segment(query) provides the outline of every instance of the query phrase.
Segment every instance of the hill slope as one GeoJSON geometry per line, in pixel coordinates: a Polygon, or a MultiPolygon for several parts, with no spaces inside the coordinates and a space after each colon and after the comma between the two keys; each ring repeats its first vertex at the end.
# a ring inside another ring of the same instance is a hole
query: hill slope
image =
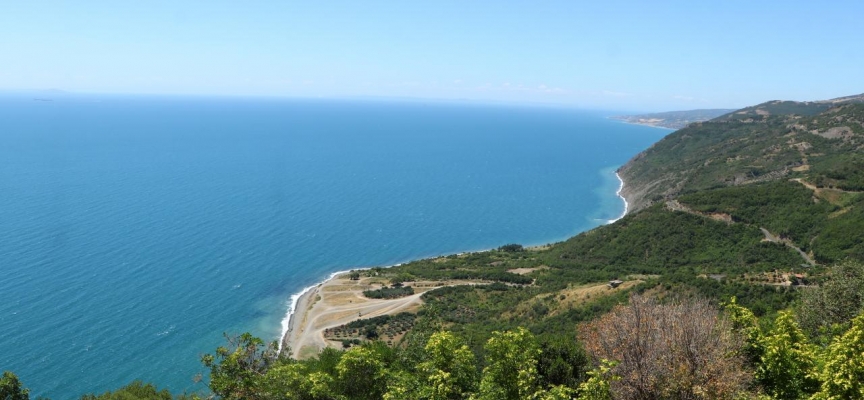
{"type": "Polygon", "coordinates": [[[731,112],[736,110],[724,109],[699,109],[697,110],[677,111],[656,113],[635,115],[615,116],[610,118],[630,123],[676,129],[680,129],[692,123],[705,121],[731,112]]]}
{"type": "Polygon", "coordinates": [[[860,103],[860,97],[854,97],[850,100],[836,103],[820,102],[801,103],[771,102],[737,111],[707,122],[697,123],[673,133],[638,155],[620,169],[619,173],[627,183],[624,194],[635,211],[654,202],[695,191],[748,184],[786,178],[805,178],[817,184],[833,186],[843,189],[861,188],[860,151],[864,142],[864,103],[860,103]]]}

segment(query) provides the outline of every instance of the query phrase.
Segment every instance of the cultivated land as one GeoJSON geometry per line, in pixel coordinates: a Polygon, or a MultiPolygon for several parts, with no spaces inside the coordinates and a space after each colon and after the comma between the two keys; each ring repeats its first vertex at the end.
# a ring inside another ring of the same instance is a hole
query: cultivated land
{"type": "Polygon", "coordinates": [[[298,301],[290,322],[288,331],[283,339],[283,347],[291,349],[292,357],[302,359],[317,355],[319,351],[327,347],[342,347],[341,342],[325,339],[325,331],[359,319],[366,319],[386,315],[392,315],[404,312],[416,312],[422,304],[422,295],[430,290],[446,286],[486,284],[491,282],[477,280],[419,281],[410,283],[415,290],[415,294],[394,299],[372,299],[364,296],[363,291],[377,289],[386,284],[386,279],[365,276],[355,280],[350,279],[350,273],[344,273],[327,280],[302,295],[298,301]]]}

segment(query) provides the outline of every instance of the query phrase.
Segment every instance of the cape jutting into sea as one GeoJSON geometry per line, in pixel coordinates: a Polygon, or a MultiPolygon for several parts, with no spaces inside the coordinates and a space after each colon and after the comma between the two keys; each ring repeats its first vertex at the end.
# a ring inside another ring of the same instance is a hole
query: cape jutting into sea
{"type": "Polygon", "coordinates": [[[198,358],[225,343],[222,335],[248,331],[269,341],[277,339],[292,295],[338,270],[392,264],[431,256],[493,248],[508,243],[534,245],[561,240],[619,217],[623,210],[615,169],[669,131],[606,120],[607,113],[558,108],[421,102],[275,99],[91,96],[56,95],[47,99],[15,94],[0,98],[0,330],[0,368],[15,371],[34,394],[62,399],[114,389],[140,378],[176,392],[206,390],[205,383],[195,383],[196,374],[207,375],[198,358]]]}

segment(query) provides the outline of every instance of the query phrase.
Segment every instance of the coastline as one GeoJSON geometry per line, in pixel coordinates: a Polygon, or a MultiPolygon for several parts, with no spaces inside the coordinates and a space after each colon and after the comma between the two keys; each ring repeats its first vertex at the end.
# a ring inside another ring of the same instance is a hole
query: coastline
{"type": "MultiPolygon", "coordinates": [[[[295,336],[300,333],[294,331],[297,326],[297,320],[305,319],[305,315],[311,305],[308,301],[318,294],[318,290],[324,285],[338,276],[345,273],[351,272],[353,270],[344,270],[331,273],[328,277],[320,282],[305,288],[299,292],[290,296],[290,305],[287,312],[281,323],[282,328],[279,341],[278,352],[281,352],[285,348],[290,347],[291,336],[295,336]],[[302,312],[298,315],[298,309],[302,312]]],[[[367,268],[352,269],[358,271],[367,268]]]]}
{"type": "Polygon", "coordinates": [[[305,359],[317,355],[323,348],[341,346],[341,340],[326,336],[329,330],[362,318],[369,318],[406,312],[416,312],[423,304],[421,297],[426,291],[445,286],[465,284],[479,284],[492,282],[479,280],[414,281],[411,286],[416,290],[414,294],[394,299],[378,299],[366,297],[364,291],[383,287],[387,285],[389,280],[376,274],[363,274],[357,279],[351,279],[346,270],[332,274],[328,279],[308,290],[298,297],[296,308],[291,314],[286,334],[280,342],[280,353],[286,354],[296,359],[305,359]]]}
{"type": "Polygon", "coordinates": [[[675,131],[683,128],[679,127],[675,128],[667,126],[656,124],[650,123],[634,122],[623,119],[612,117],[605,117],[608,119],[614,120],[623,123],[633,125],[650,127],[662,129],[666,130],[675,131]]]}
{"type": "MultiPolygon", "coordinates": [[[[299,292],[291,295],[289,308],[281,322],[281,333],[278,343],[278,349],[279,353],[288,348],[292,353],[288,355],[296,359],[309,346],[306,342],[310,340],[306,331],[315,331],[310,325],[321,316],[323,310],[330,306],[316,307],[322,298],[322,292],[326,289],[332,290],[333,287],[340,285],[339,277],[352,271],[359,271],[371,269],[370,266],[333,272],[325,279],[320,282],[305,288],[299,292]]],[[[607,224],[612,224],[625,217],[630,210],[630,204],[625,193],[625,182],[617,169],[614,174],[619,181],[619,186],[615,194],[624,202],[624,209],[619,217],[608,221],[607,224]]],[[[422,290],[412,297],[411,303],[416,305],[419,301],[419,296],[426,290],[422,290]]],[[[427,283],[427,288],[448,285],[448,283],[441,282],[439,283],[427,283]]],[[[457,255],[495,250],[493,249],[478,250],[456,253],[457,255]]],[[[352,308],[351,319],[357,319],[352,315],[360,306],[359,304],[352,308]]],[[[527,246],[531,248],[542,248],[549,245],[548,243],[543,245],[527,246]]],[[[399,263],[383,267],[388,268],[403,265],[399,263]]],[[[326,346],[326,339],[323,343],[319,341],[318,346],[326,346]]],[[[363,313],[363,316],[374,316],[368,313],[363,313]]]]}
{"type": "Polygon", "coordinates": [[[616,171],[615,174],[620,183],[618,190],[616,191],[616,195],[623,201],[624,205],[624,209],[622,213],[619,217],[608,222],[610,224],[616,222],[621,219],[625,217],[629,211],[629,203],[623,193],[625,186],[625,182],[621,177],[618,171],[616,171]]]}

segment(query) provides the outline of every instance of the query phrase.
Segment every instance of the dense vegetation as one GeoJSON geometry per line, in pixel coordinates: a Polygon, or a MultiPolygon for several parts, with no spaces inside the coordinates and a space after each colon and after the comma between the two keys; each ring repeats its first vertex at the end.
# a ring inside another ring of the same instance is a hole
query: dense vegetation
{"type": "Polygon", "coordinates": [[[848,161],[856,158],[864,143],[864,104],[855,102],[828,106],[821,103],[798,103],[809,110],[807,114],[785,114],[771,108],[761,114],[746,112],[742,114],[734,113],[714,120],[690,125],[669,135],[633,159],[619,171],[626,182],[628,191],[640,194],[633,205],[638,209],[647,206],[650,202],[675,197],[681,194],[716,188],[782,179],[801,178],[809,181],[830,180],[829,175],[839,178],[825,183],[841,188],[854,187],[861,181],[856,171],[851,170],[848,161]],[[826,111],[816,114],[817,109],[826,111]]]}
{"type": "Polygon", "coordinates": [[[377,299],[392,299],[412,295],[414,294],[414,289],[410,286],[403,286],[400,284],[395,284],[391,287],[387,287],[371,290],[367,290],[363,292],[365,297],[377,299]]]}

